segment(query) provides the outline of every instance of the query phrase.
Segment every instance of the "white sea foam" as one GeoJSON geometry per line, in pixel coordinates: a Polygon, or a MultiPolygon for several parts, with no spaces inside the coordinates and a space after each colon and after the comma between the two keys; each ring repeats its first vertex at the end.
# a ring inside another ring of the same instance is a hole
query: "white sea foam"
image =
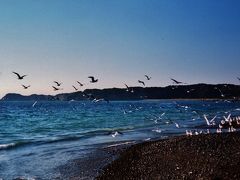
{"type": "Polygon", "coordinates": [[[16,145],[15,143],[10,143],[6,144],[0,144],[0,150],[6,149],[10,147],[12,147],[16,145]]]}

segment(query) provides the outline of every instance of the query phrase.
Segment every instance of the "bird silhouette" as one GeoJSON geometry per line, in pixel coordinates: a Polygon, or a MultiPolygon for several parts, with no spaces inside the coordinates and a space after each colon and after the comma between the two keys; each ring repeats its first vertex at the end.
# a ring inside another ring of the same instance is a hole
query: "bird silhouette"
{"type": "Polygon", "coordinates": [[[98,79],[96,79],[92,76],[87,77],[91,79],[91,81],[89,82],[94,83],[98,82],[98,79]]]}
{"type": "Polygon", "coordinates": [[[56,81],[53,82],[56,83],[57,86],[61,86],[62,83],[60,83],[56,81]]]}
{"type": "Polygon", "coordinates": [[[77,83],[81,86],[85,85],[81,83],[82,82],[77,81],[77,83]]]}
{"type": "Polygon", "coordinates": [[[145,83],[143,81],[139,80],[138,79],[138,83],[144,84],[142,85],[145,86],[145,83]]]}
{"type": "Polygon", "coordinates": [[[125,90],[128,92],[130,92],[130,89],[128,85],[127,84],[123,84],[125,85],[127,89],[125,90]]]}
{"type": "Polygon", "coordinates": [[[176,84],[186,84],[186,83],[179,81],[176,80],[171,78],[172,81],[176,84]]]}
{"type": "Polygon", "coordinates": [[[31,86],[29,85],[27,86],[23,85],[21,86],[25,89],[27,89],[31,86]]]}
{"type": "Polygon", "coordinates": [[[148,79],[146,80],[150,80],[152,78],[147,75],[144,76],[148,79]]]}
{"type": "Polygon", "coordinates": [[[75,86],[72,86],[77,92],[78,90],[75,86]]]}
{"type": "Polygon", "coordinates": [[[63,90],[54,86],[52,86],[54,91],[63,90]]]}
{"type": "Polygon", "coordinates": [[[238,77],[237,78],[240,82],[240,78],[238,77]]]}
{"type": "Polygon", "coordinates": [[[14,73],[16,76],[17,74],[18,79],[21,80],[28,75],[24,75],[22,77],[20,74],[16,72],[11,72],[14,73]]]}

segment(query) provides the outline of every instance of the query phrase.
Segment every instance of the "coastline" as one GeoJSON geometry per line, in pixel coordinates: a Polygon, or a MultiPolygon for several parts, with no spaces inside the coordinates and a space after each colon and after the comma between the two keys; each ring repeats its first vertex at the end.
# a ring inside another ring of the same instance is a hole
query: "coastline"
{"type": "Polygon", "coordinates": [[[240,155],[239,151],[240,147],[240,132],[236,132],[232,133],[212,134],[205,134],[191,137],[185,136],[174,137],[167,139],[145,142],[133,145],[120,153],[118,158],[114,160],[103,168],[100,174],[96,179],[149,179],[147,178],[156,179],[240,179],[240,173],[238,165],[240,163],[240,155]]]}

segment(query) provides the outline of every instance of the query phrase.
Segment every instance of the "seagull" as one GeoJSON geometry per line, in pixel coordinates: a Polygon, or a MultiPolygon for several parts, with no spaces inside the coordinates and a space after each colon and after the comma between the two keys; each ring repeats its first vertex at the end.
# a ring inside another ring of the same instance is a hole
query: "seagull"
{"type": "Polygon", "coordinates": [[[171,78],[172,81],[176,84],[187,84],[182,82],[181,82],[171,78]]]}
{"type": "Polygon", "coordinates": [[[147,75],[144,76],[148,79],[146,80],[150,80],[152,78],[147,75]]]}
{"type": "Polygon", "coordinates": [[[38,101],[35,101],[32,106],[32,107],[36,107],[34,106],[36,105],[38,101]]]}
{"type": "Polygon", "coordinates": [[[178,128],[180,128],[179,124],[175,122],[175,126],[178,128]]]}
{"type": "Polygon", "coordinates": [[[109,103],[109,100],[104,98],[99,99],[95,98],[91,101],[95,103],[102,101],[107,101],[105,102],[109,103]]]}
{"type": "Polygon", "coordinates": [[[214,89],[218,90],[220,92],[221,96],[221,97],[225,97],[225,96],[219,88],[215,87],[214,89]]]}
{"type": "Polygon", "coordinates": [[[61,90],[61,89],[54,86],[52,86],[55,92],[56,91],[61,90]]]}
{"type": "Polygon", "coordinates": [[[94,83],[98,82],[98,79],[96,79],[92,76],[87,77],[91,79],[91,81],[89,82],[94,83]]]}
{"type": "Polygon", "coordinates": [[[31,86],[29,85],[27,86],[23,85],[21,86],[25,89],[27,89],[31,86]]]}
{"type": "Polygon", "coordinates": [[[186,135],[188,136],[192,136],[193,134],[191,130],[187,131],[189,130],[186,130],[186,135]]]}
{"type": "Polygon", "coordinates": [[[223,116],[225,120],[225,121],[229,122],[231,118],[231,114],[230,113],[227,117],[223,116]]]}
{"type": "Polygon", "coordinates": [[[81,83],[82,82],[77,81],[77,83],[81,86],[85,85],[81,83]]]}
{"type": "Polygon", "coordinates": [[[28,75],[24,75],[22,76],[20,75],[16,72],[11,72],[17,75],[19,80],[21,80],[25,77],[28,75]]]}
{"type": "Polygon", "coordinates": [[[215,121],[214,121],[217,116],[216,116],[209,121],[205,114],[203,116],[206,121],[207,125],[210,126],[215,125],[215,121]]]}
{"type": "Polygon", "coordinates": [[[72,86],[77,92],[78,90],[75,86],[72,86]]]}
{"type": "Polygon", "coordinates": [[[123,84],[125,85],[127,89],[125,90],[128,92],[130,92],[130,89],[128,85],[127,84],[123,84]]]}
{"type": "Polygon", "coordinates": [[[240,78],[238,77],[237,78],[240,82],[240,78]]]}
{"type": "Polygon", "coordinates": [[[195,90],[196,89],[191,89],[187,91],[187,93],[191,93],[190,92],[195,90]]]}
{"type": "Polygon", "coordinates": [[[53,82],[56,83],[57,86],[61,86],[62,83],[60,83],[56,81],[53,82]]]}
{"type": "Polygon", "coordinates": [[[142,83],[145,87],[145,83],[142,81],[138,80],[138,83],[142,83]]]}

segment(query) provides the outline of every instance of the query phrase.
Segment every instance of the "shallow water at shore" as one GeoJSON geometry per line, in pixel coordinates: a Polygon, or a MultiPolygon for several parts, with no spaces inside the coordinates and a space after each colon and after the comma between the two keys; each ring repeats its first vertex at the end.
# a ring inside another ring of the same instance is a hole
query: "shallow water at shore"
{"type": "MultiPolygon", "coordinates": [[[[153,101],[129,101],[121,102],[119,101],[107,103],[103,102],[97,103],[79,101],[63,102],[38,102],[33,106],[34,102],[0,102],[0,178],[7,179],[11,179],[19,177],[42,179],[54,179],[62,176],[58,168],[68,162],[68,161],[88,156],[90,152],[94,151],[99,147],[104,147],[106,144],[111,145],[121,142],[136,141],[143,141],[152,138],[162,138],[177,135],[184,134],[186,129],[197,130],[205,130],[208,128],[202,116],[206,114],[210,119],[217,115],[216,121],[219,121],[229,114],[237,117],[240,113],[240,102],[208,100],[210,101],[174,100],[155,100],[153,101]],[[176,129],[176,123],[181,127],[176,129]]],[[[215,128],[209,130],[215,133],[215,128]]]]}

